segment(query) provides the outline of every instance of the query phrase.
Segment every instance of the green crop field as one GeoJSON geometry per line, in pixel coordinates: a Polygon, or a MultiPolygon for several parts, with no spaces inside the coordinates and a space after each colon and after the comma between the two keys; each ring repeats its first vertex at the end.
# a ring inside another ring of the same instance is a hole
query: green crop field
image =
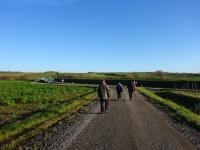
{"type": "Polygon", "coordinates": [[[28,82],[9,82],[3,81],[1,82],[0,83],[0,104],[3,105],[15,105],[16,103],[20,104],[24,103],[22,104],[33,103],[31,104],[38,103],[53,103],[63,99],[73,97],[78,95],[82,93],[90,92],[93,89],[81,87],[60,86],[54,85],[47,85],[31,84],[28,82]]]}
{"type": "Polygon", "coordinates": [[[96,89],[94,88],[72,85],[74,86],[66,85],[60,85],[38,84],[33,84],[29,82],[19,81],[0,81],[0,143],[0,147],[9,148],[16,145],[19,142],[21,142],[30,137],[33,136],[42,130],[50,126],[55,123],[61,119],[66,115],[80,108],[92,100],[96,98],[96,89]],[[24,138],[20,138],[20,140],[16,137],[24,135],[24,138]]]}

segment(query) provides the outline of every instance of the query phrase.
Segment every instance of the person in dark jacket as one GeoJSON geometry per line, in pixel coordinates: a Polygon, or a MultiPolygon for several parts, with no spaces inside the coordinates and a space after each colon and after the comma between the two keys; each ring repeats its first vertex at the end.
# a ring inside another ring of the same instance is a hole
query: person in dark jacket
{"type": "Polygon", "coordinates": [[[101,106],[101,113],[105,112],[103,111],[108,112],[109,105],[110,95],[110,91],[109,86],[106,84],[105,80],[102,80],[100,84],[99,83],[98,92],[98,97],[100,98],[101,106]]]}
{"type": "Polygon", "coordinates": [[[121,94],[123,91],[123,87],[121,83],[118,83],[116,86],[117,96],[118,94],[118,100],[122,99],[121,98],[121,94]]]}
{"type": "Polygon", "coordinates": [[[135,81],[130,81],[127,86],[130,100],[131,102],[133,93],[134,91],[135,93],[136,87],[137,82],[135,81]]]}

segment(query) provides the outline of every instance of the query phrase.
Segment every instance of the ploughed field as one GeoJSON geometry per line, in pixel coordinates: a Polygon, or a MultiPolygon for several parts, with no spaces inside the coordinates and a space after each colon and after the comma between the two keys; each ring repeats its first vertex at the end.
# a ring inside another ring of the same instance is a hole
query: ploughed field
{"type": "Polygon", "coordinates": [[[67,85],[38,84],[33,84],[29,82],[19,81],[0,81],[0,147],[5,149],[14,147],[18,144],[22,142],[35,135],[46,128],[47,128],[56,123],[63,118],[79,109],[88,103],[92,100],[96,98],[96,89],[91,87],[82,87],[74,85],[73,86],[67,85]]]}

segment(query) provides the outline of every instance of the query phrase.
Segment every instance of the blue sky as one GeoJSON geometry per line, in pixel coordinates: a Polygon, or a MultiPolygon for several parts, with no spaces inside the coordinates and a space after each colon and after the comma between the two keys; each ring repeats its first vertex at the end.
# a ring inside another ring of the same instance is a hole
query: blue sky
{"type": "Polygon", "coordinates": [[[0,70],[9,71],[31,71],[35,72],[52,70],[64,72],[82,72],[95,71],[99,72],[146,71],[152,71],[161,70],[173,72],[200,72],[200,0],[27,0],[1,0],[0,5],[0,70]]]}

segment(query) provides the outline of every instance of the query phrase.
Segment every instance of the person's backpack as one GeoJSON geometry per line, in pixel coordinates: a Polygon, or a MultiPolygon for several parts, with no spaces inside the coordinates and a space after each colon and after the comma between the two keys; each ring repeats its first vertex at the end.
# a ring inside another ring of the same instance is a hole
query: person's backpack
{"type": "Polygon", "coordinates": [[[116,86],[116,90],[121,92],[122,91],[122,87],[118,84],[116,86]]]}

